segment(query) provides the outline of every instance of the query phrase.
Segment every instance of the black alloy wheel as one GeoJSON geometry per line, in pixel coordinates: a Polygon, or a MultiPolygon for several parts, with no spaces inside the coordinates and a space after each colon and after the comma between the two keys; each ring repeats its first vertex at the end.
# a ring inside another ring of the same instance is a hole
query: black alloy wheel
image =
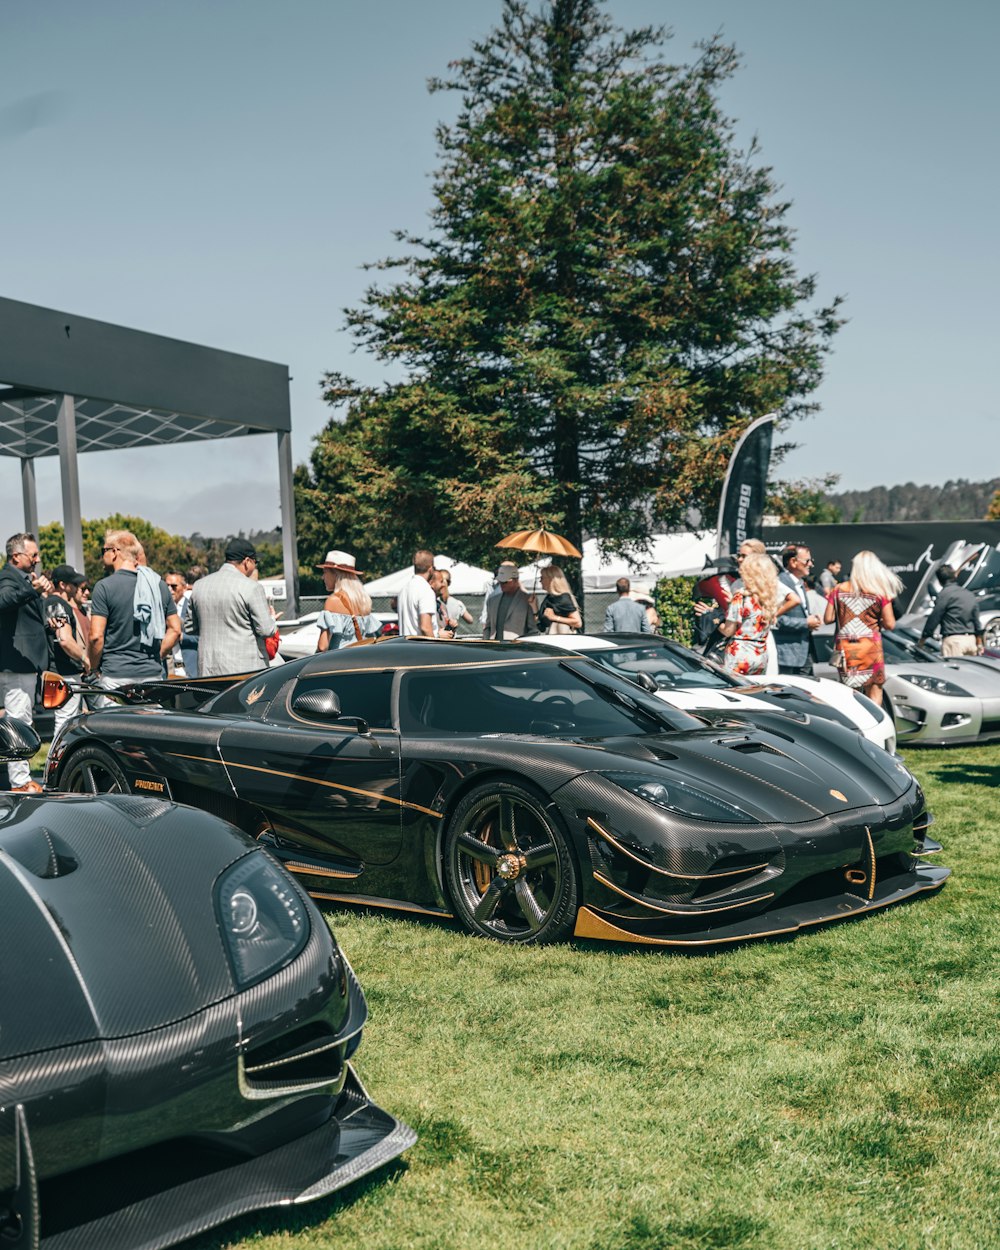
{"type": "Polygon", "coordinates": [[[459,803],[449,823],[445,841],[445,870],[447,885],[459,920],[473,933],[508,943],[539,944],[563,940],[572,933],[578,908],[579,888],[577,869],[567,841],[539,797],[514,782],[497,780],[476,786],[459,803]]]}
{"type": "Polygon", "coordinates": [[[58,788],[63,791],[75,793],[104,794],[127,794],[131,792],[123,772],[112,755],[102,747],[86,746],[74,752],[61,771],[58,788]]]}

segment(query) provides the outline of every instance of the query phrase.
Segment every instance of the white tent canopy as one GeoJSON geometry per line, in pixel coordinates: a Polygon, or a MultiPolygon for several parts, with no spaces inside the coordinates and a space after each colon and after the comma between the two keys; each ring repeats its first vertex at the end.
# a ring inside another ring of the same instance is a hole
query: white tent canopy
{"type": "MultiPolygon", "coordinates": [[[[584,591],[613,590],[619,577],[628,577],[635,588],[649,589],[659,578],[695,575],[704,567],[706,558],[714,558],[716,539],[715,532],[652,534],[647,550],[635,552],[635,564],[632,569],[624,558],[599,555],[597,539],[585,540],[583,547],[582,573],[584,591]]],[[[520,579],[522,588],[531,593],[540,588],[538,572],[552,561],[544,557],[521,569],[520,579]]]]}
{"type": "MultiPolygon", "coordinates": [[[[484,594],[492,584],[493,575],[491,571],[454,560],[445,555],[435,555],[434,568],[448,570],[451,575],[450,592],[459,597],[464,594],[484,594]]],[[[365,590],[371,597],[390,597],[399,595],[413,576],[413,566],[409,565],[401,569],[365,584],[365,590]]]]}

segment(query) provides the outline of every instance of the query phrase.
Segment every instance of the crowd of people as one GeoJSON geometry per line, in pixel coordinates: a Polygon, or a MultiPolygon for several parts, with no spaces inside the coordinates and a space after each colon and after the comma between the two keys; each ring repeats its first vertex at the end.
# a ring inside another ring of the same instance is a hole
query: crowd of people
{"type": "MultiPolygon", "coordinates": [[[[55,735],[79,711],[111,705],[108,693],[129,684],[174,676],[205,677],[257,671],[275,660],[279,641],[277,617],[257,579],[257,552],[243,537],[229,540],[221,569],[211,573],[201,566],[160,576],[148,567],[142,546],[131,531],[107,531],[101,553],[105,574],[92,589],[86,576],[66,563],[39,573],[40,552],[34,534],[18,532],[6,541],[6,563],[0,571],[0,699],[7,714],[31,723],[40,674],[50,668],[73,681],[73,695],[55,714],[55,735]]],[[[779,569],[759,539],[742,542],[733,562],[721,562],[698,583],[695,627],[703,651],[743,675],[812,673],[811,636],[823,626],[834,626],[832,661],[844,683],[880,702],[885,675],[881,630],[895,628],[893,601],[903,588],[899,578],[871,551],[858,552],[844,581],[839,560],[831,560],[816,580],[810,548],[794,543],[782,551],[779,569]]],[[[506,559],[498,565],[479,618],[483,637],[493,640],[579,632],[583,627],[582,611],[561,566],[552,563],[540,571],[541,594],[528,594],[521,586],[517,563],[506,559]]],[[[381,629],[352,553],[332,549],[318,566],[328,594],[318,618],[318,651],[336,649],[374,636],[381,629]]],[[[450,592],[451,573],[435,567],[433,552],[423,548],[414,554],[413,573],[397,600],[399,636],[453,638],[461,624],[475,625],[467,606],[450,592]]],[[[943,588],[924,627],[922,641],[941,629],[945,657],[983,652],[974,595],[957,584],[955,570],[943,565],[936,571],[943,588]]],[[[660,626],[653,602],[621,578],[604,618],[604,632],[647,633],[660,626]]],[[[10,764],[10,783],[13,790],[38,792],[26,762],[10,764]]]]}
{"type": "MultiPolygon", "coordinates": [[[[882,631],[896,628],[893,602],[903,589],[902,581],[871,551],[859,551],[853,559],[848,577],[840,581],[841,561],[830,560],[817,581],[813,575],[814,560],[808,547],[792,543],[782,550],[779,570],[759,539],[742,542],[733,564],[722,564],[695,589],[704,597],[695,605],[696,624],[705,653],[719,658],[728,670],[743,675],[766,675],[776,665],[778,674],[813,674],[812,634],[824,626],[835,627],[830,661],[843,683],[881,704],[885,673],[882,631]]],[[[935,570],[943,589],[923,630],[922,643],[940,627],[944,657],[983,652],[975,595],[956,584],[956,572],[945,564],[935,570]]]]}

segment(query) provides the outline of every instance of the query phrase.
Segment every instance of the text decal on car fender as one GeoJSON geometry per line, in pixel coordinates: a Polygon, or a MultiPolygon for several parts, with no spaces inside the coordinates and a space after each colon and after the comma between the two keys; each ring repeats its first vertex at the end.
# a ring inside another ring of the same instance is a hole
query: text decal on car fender
{"type": "Polygon", "coordinates": [[[134,791],[151,793],[170,797],[168,786],[164,779],[153,776],[141,776],[134,779],[131,784],[134,791]]]}

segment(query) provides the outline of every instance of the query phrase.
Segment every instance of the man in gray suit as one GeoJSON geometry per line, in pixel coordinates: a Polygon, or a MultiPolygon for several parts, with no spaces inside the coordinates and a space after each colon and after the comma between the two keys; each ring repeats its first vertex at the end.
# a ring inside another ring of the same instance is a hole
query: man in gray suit
{"type": "Polygon", "coordinates": [[[264,589],[253,577],[257,562],[256,552],[251,543],[241,538],[233,538],[225,550],[226,563],[215,573],[196,582],[191,595],[191,613],[194,633],[199,635],[198,673],[200,677],[253,672],[267,667],[268,661],[265,640],[277,633],[277,624],[270,611],[264,589]]]}
{"type": "Polygon", "coordinates": [[[505,562],[498,568],[497,577],[499,592],[487,600],[487,617],[484,633],[484,638],[500,640],[539,634],[535,609],[530,599],[520,587],[519,572],[516,566],[505,562]]]}
{"type": "Polygon", "coordinates": [[[779,573],[779,601],[784,587],[794,594],[799,603],[777,617],[773,630],[780,673],[795,675],[812,675],[813,667],[810,655],[811,633],[822,625],[821,617],[807,612],[806,590],[802,579],[814,565],[809,548],[794,544],[786,547],[781,556],[783,571],[779,573]]]}
{"type": "Polygon", "coordinates": [[[622,577],[616,581],[616,590],[619,597],[605,609],[604,632],[653,633],[644,607],[630,597],[630,579],[622,577]]]}

